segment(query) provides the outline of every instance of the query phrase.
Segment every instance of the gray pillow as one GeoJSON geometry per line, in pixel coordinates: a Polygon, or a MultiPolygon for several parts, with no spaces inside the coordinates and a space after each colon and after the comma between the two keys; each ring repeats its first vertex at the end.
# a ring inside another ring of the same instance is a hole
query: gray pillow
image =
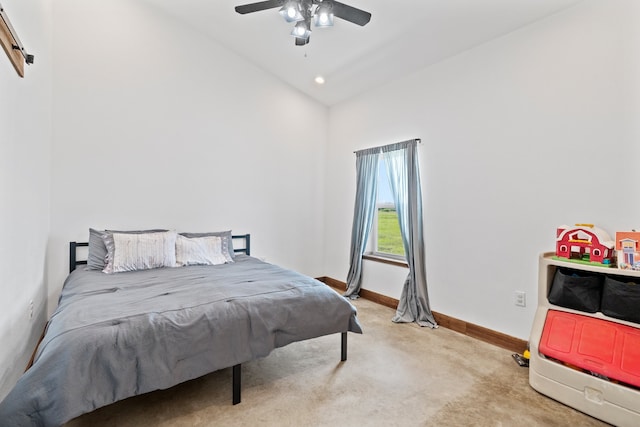
{"type": "Polygon", "coordinates": [[[227,231],[197,233],[182,232],[178,234],[188,238],[206,237],[209,236],[217,236],[223,238],[223,247],[225,247],[225,243],[224,240],[226,240],[226,246],[228,251],[228,255],[232,258],[236,256],[233,248],[232,235],[232,230],[227,230],[227,231]]]}
{"type": "Polygon", "coordinates": [[[137,234],[169,231],[163,229],[141,230],[122,231],[110,230],[97,230],[90,227],[89,232],[87,267],[88,270],[103,270],[107,264],[105,260],[107,253],[107,249],[103,240],[103,234],[114,232],[132,234],[137,234]]]}
{"type": "Polygon", "coordinates": [[[88,252],[87,265],[87,269],[94,270],[102,270],[105,265],[105,259],[107,252],[107,250],[102,238],[103,231],[101,231],[90,228],[89,231],[88,252]]]}

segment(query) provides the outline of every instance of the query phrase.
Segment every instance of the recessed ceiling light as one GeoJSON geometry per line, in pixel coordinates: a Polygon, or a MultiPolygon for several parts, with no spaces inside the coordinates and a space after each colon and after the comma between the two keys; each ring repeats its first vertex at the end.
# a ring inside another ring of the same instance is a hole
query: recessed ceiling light
{"type": "Polygon", "coordinates": [[[325,83],[325,81],[324,77],[320,76],[316,76],[314,80],[317,84],[321,85],[325,83]]]}

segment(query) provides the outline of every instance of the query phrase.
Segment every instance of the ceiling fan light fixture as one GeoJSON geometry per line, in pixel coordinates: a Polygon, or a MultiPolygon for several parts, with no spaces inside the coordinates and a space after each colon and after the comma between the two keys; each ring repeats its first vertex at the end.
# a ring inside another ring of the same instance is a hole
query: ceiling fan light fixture
{"type": "Polygon", "coordinates": [[[314,16],[314,23],[316,27],[329,27],[333,26],[334,15],[332,11],[331,7],[325,4],[321,4],[316,10],[314,16]]]}
{"type": "Polygon", "coordinates": [[[304,20],[304,17],[301,12],[301,8],[299,2],[294,0],[290,0],[283,5],[279,12],[287,22],[294,22],[304,20]]]}
{"type": "Polygon", "coordinates": [[[307,22],[303,21],[299,21],[295,26],[292,31],[291,34],[292,35],[299,39],[305,40],[309,38],[311,33],[311,31],[307,22]]]}

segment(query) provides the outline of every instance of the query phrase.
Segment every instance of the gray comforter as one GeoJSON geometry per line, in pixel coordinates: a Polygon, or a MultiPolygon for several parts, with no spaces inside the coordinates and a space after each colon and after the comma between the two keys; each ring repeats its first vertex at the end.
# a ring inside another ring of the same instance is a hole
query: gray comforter
{"type": "Polygon", "coordinates": [[[317,280],[243,255],[236,255],[235,263],[216,266],[195,266],[120,273],[109,275],[93,270],[76,269],[66,280],[57,309],[49,321],[45,336],[38,349],[34,363],[0,405],[0,426],[57,426],[77,416],[122,399],[154,390],[163,389],[217,370],[266,356],[274,349],[294,342],[329,334],[349,331],[361,333],[355,309],[345,298],[317,280]]]}

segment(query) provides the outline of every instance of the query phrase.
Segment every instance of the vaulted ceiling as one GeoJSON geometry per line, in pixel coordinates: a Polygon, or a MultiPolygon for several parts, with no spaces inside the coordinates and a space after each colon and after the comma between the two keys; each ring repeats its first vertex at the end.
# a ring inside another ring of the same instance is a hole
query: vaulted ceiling
{"type": "Polygon", "coordinates": [[[343,0],[344,3],[372,13],[372,19],[364,28],[338,18],[331,28],[313,28],[310,43],[305,46],[294,46],[294,39],[290,34],[293,24],[286,23],[275,8],[245,15],[235,13],[234,6],[253,2],[242,0],[143,0],[210,37],[258,66],[327,106],[333,105],[375,87],[410,74],[420,69],[570,7],[582,0],[343,0]],[[325,78],[325,84],[319,85],[313,81],[319,74],[325,78]]]}

